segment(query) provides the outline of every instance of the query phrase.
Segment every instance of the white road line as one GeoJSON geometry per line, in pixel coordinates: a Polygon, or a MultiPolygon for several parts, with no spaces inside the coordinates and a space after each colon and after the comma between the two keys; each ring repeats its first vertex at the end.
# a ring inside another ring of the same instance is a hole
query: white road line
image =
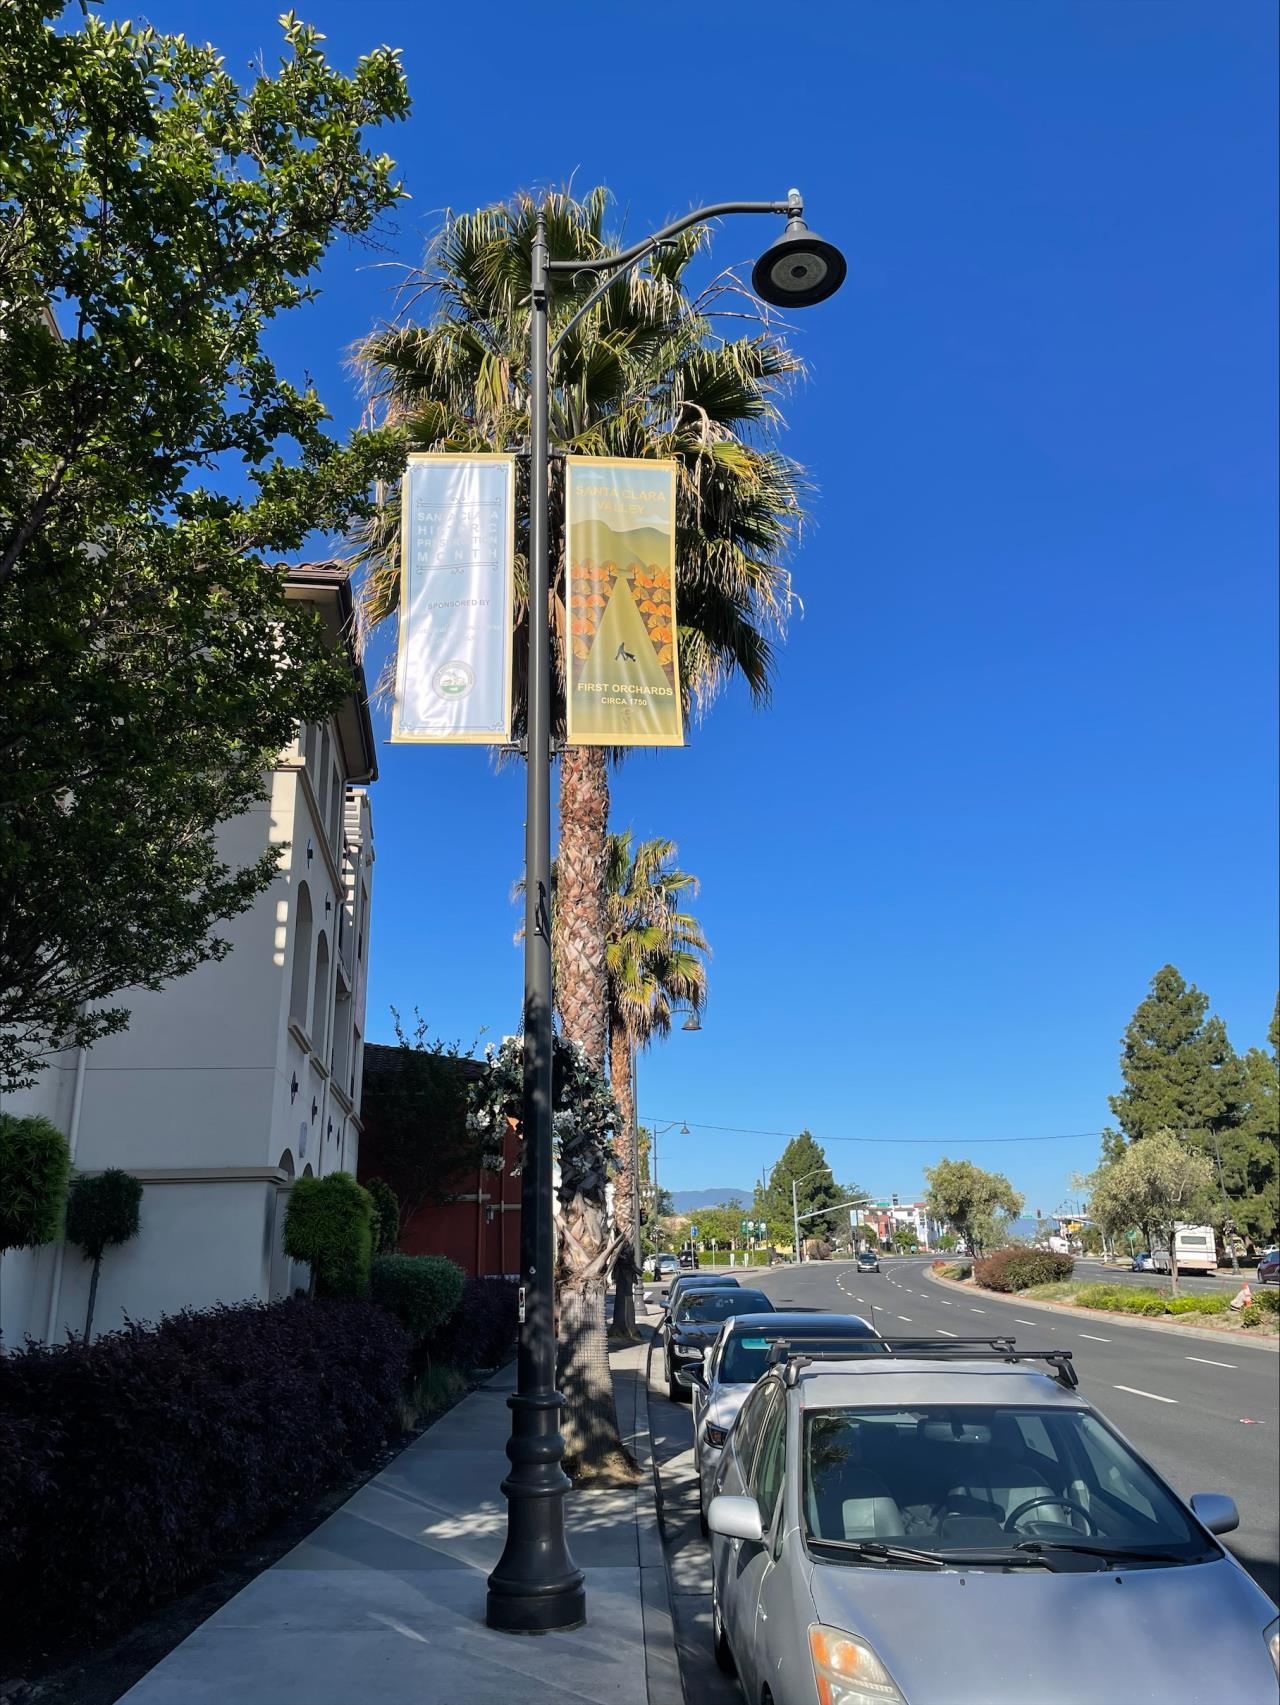
{"type": "Polygon", "coordinates": [[[943,1306],[953,1306],[952,1302],[948,1300],[943,1300],[942,1303],[943,1306]]]}
{"type": "Polygon", "coordinates": [[[1093,1341],[1106,1342],[1111,1342],[1110,1338],[1101,1337],[1097,1335],[1090,1334],[1080,1331],[1079,1336],[1090,1339],[1093,1341]]]}
{"type": "Polygon", "coordinates": [[[1015,1317],[1015,1321],[1018,1323],[1034,1326],[1037,1322],[1025,1319],[1022,1317],[1015,1317]]]}
{"type": "Polygon", "coordinates": [[[1203,1358],[1195,1356],[1187,1356],[1186,1359],[1206,1365],[1211,1365],[1223,1368],[1236,1369],[1238,1364],[1230,1364],[1208,1358],[1203,1358]]]}
{"type": "Polygon", "coordinates": [[[896,1317],[907,1323],[912,1323],[911,1317],[900,1316],[896,1317]]]}
{"type": "Polygon", "coordinates": [[[944,1329],[937,1328],[936,1331],[943,1335],[955,1338],[957,1335],[944,1329]]]}
{"type": "Polygon", "coordinates": [[[975,1307],[971,1307],[969,1312],[973,1312],[981,1314],[985,1314],[986,1311],[975,1307]]]}
{"type": "Polygon", "coordinates": [[[1113,1388],[1121,1390],[1131,1394],[1140,1395],[1153,1400],[1168,1404],[1176,1404],[1180,1401],[1125,1385],[1116,1384],[1113,1388]]]}

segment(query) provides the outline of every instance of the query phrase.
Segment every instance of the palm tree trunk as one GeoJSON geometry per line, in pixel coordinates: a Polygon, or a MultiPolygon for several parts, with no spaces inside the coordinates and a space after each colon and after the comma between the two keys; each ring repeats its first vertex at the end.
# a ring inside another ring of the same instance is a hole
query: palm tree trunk
{"type": "MultiPolygon", "coordinates": [[[[554,930],[556,997],[564,1035],[581,1046],[597,1069],[604,1071],[608,1023],[607,1004],[605,859],[608,829],[609,791],[605,752],[599,748],[567,747],[561,756],[560,821],[554,930]]],[[[611,1234],[602,1214],[584,1201],[569,1209],[571,1251],[561,1248],[559,1383],[567,1401],[562,1424],[566,1458],[578,1479],[629,1477],[635,1470],[621,1442],[609,1368],[604,1301],[609,1279],[611,1234]]]]}
{"type": "Polygon", "coordinates": [[[617,1165],[614,1180],[614,1210],[617,1229],[626,1240],[626,1245],[614,1268],[614,1303],[611,1336],[614,1340],[637,1341],[634,1284],[638,1274],[633,1256],[639,1208],[634,1195],[635,1173],[633,1136],[635,1115],[631,1092],[632,1047],[625,1027],[611,1014],[609,1028],[611,1086],[619,1111],[619,1127],[615,1134],[614,1149],[617,1165]]]}
{"type": "Polygon", "coordinates": [[[605,752],[595,747],[568,747],[561,756],[560,831],[557,867],[556,961],[557,1001],[565,1037],[580,1044],[598,1070],[605,1067],[607,1020],[605,853],[608,829],[609,791],[605,752]]]}

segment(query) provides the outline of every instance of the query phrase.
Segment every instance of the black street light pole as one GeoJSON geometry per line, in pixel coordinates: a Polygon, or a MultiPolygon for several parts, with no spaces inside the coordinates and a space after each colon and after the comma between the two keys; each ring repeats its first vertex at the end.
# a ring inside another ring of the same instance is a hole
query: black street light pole
{"type": "Polygon", "coordinates": [[[549,357],[609,286],[613,277],[695,223],[737,213],[786,215],[785,233],[756,262],[751,280],[757,296],[777,306],[803,307],[822,300],[839,289],[847,269],[840,251],[808,231],[798,190],[781,202],[726,202],[699,209],[620,253],[597,258],[550,259],[544,217],[539,210],[531,253],[528,677],[525,907],[524,1089],[520,1261],[520,1322],[516,1393],[509,1399],[513,1428],[506,1448],[511,1467],[501,1486],[508,1501],[507,1536],[502,1556],[488,1580],[486,1623],[497,1630],[530,1634],[572,1629],[586,1621],[584,1577],[571,1558],[565,1535],[564,1498],[572,1485],[563,1469],[559,1414],[564,1402],[555,1385],[552,1074],[553,1004],[551,937],[551,691],[549,601],[549,357]],[[602,278],[548,349],[551,279],[593,273],[602,278]]]}

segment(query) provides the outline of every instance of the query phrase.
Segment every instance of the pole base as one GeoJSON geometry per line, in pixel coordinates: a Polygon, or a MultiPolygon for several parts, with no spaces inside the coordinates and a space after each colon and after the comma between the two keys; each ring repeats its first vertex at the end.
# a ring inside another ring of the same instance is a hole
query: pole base
{"type": "Polygon", "coordinates": [[[510,1634],[537,1635],[571,1631],[586,1625],[585,1588],[580,1574],[575,1584],[567,1584],[551,1594],[495,1591],[491,1577],[486,1606],[486,1625],[493,1630],[510,1634]]]}
{"type": "Polygon", "coordinates": [[[501,1488],[508,1501],[508,1531],[503,1553],[489,1579],[485,1623],[497,1631],[520,1634],[563,1632],[582,1626],[586,1620],[584,1575],[573,1563],[564,1532],[564,1500],[572,1485],[562,1468],[563,1442],[556,1425],[563,1400],[557,1391],[544,1389],[510,1396],[507,1401],[513,1415],[513,1431],[506,1448],[512,1467],[501,1488]]]}

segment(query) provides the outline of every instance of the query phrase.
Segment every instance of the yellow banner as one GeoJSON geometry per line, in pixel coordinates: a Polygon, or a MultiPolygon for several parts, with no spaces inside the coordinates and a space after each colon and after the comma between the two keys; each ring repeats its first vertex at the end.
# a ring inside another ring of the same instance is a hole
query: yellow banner
{"type": "Polygon", "coordinates": [[[677,465],[672,461],[569,457],[565,464],[569,636],[566,691],[568,745],[671,746],[683,744],[675,599],[675,501],[677,465]]]}

